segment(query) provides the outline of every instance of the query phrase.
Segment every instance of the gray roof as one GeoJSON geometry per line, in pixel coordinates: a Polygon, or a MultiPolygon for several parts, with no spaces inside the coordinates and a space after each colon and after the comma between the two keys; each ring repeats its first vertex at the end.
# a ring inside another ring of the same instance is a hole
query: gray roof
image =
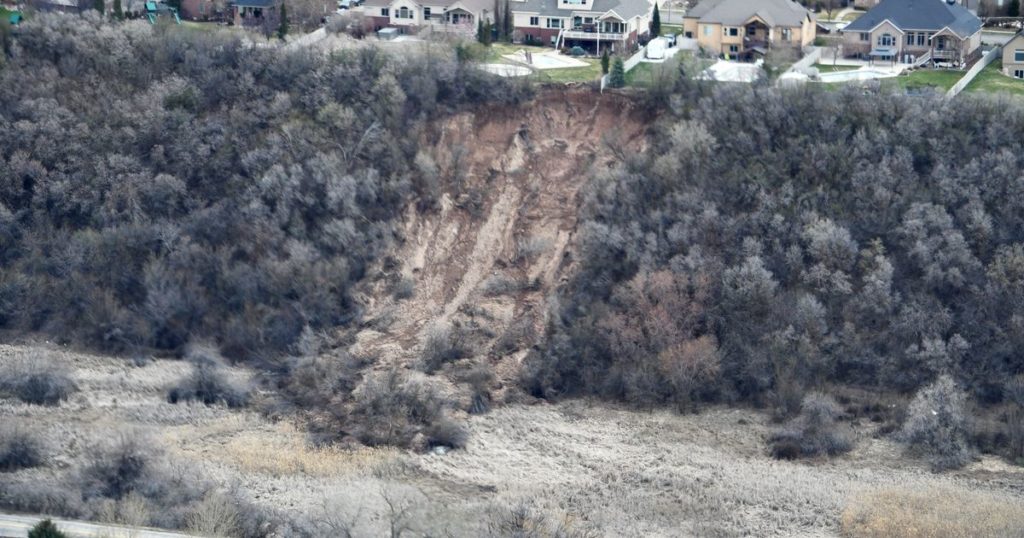
{"type": "Polygon", "coordinates": [[[512,1],[511,11],[515,12],[525,12],[536,13],[542,16],[557,17],[569,17],[573,11],[588,11],[601,14],[609,11],[613,11],[625,20],[649,13],[653,8],[653,4],[647,0],[593,0],[591,7],[587,10],[579,6],[572,6],[576,9],[558,9],[558,3],[562,0],[528,0],[524,1],[512,1]]]}
{"type": "Polygon", "coordinates": [[[696,18],[703,22],[735,26],[741,26],[756,15],[772,26],[800,26],[806,18],[812,16],[808,10],[792,0],[702,0],[684,16],[688,18],[696,18]]]}
{"type": "Polygon", "coordinates": [[[883,0],[879,4],[844,28],[844,32],[869,32],[883,21],[888,20],[902,30],[916,30],[939,31],[947,26],[960,37],[968,37],[980,31],[982,24],[978,17],[959,5],[948,3],[944,0],[883,0]]]}

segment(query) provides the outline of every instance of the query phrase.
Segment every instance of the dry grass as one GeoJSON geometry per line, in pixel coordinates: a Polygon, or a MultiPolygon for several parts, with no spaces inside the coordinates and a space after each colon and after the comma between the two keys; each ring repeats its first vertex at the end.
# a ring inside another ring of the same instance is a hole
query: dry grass
{"type": "Polygon", "coordinates": [[[231,439],[214,457],[244,472],[267,474],[278,476],[301,475],[324,477],[363,475],[397,457],[399,453],[396,449],[366,448],[346,449],[335,446],[314,447],[309,445],[296,431],[295,435],[275,436],[269,439],[264,433],[244,434],[231,439]]]}
{"type": "Polygon", "coordinates": [[[1018,499],[1013,500],[987,493],[948,488],[914,489],[888,488],[868,492],[855,496],[843,511],[841,519],[842,535],[852,538],[885,538],[890,537],[923,538],[1003,538],[1024,536],[1024,504],[1018,499]]]}

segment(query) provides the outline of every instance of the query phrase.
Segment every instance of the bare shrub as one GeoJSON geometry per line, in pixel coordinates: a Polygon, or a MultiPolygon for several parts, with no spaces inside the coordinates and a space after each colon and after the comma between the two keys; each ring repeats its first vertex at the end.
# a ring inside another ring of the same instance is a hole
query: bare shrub
{"type": "Polygon", "coordinates": [[[436,325],[428,329],[421,357],[420,368],[424,373],[432,374],[441,368],[444,364],[464,358],[470,355],[470,350],[466,341],[466,332],[458,327],[453,328],[445,325],[436,325]]]}
{"type": "Polygon", "coordinates": [[[907,418],[899,435],[899,439],[904,442],[912,453],[924,457],[935,471],[960,468],[973,459],[974,453],[968,443],[968,430],[965,409],[966,395],[959,389],[950,377],[944,375],[928,386],[919,391],[909,406],[907,418]]]}
{"type": "Polygon", "coordinates": [[[0,472],[9,472],[39,466],[44,463],[44,450],[42,441],[34,434],[26,428],[8,424],[0,426],[0,472]]]}
{"type": "Polygon", "coordinates": [[[531,236],[531,237],[520,239],[516,245],[516,261],[533,261],[541,254],[551,248],[552,244],[551,240],[543,237],[531,236]]]}
{"type": "Polygon", "coordinates": [[[838,404],[829,396],[819,393],[812,393],[805,397],[801,405],[800,414],[771,436],[772,456],[781,459],[795,459],[801,457],[833,456],[850,451],[853,446],[853,436],[849,428],[836,422],[842,412],[838,404]]]}
{"type": "Polygon", "coordinates": [[[490,277],[482,284],[482,293],[486,296],[495,296],[512,294],[521,291],[528,287],[525,282],[503,274],[498,274],[490,277]]]}
{"type": "Polygon", "coordinates": [[[441,418],[444,401],[434,386],[423,379],[408,378],[397,369],[393,368],[370,376],[354,392],[354,403],[347,420],[356,437],[365,444],[372,446],[386,445],[409,446],[415,436],[423,429],[441,418]]]}
{"type": "Polygon", "coordinates": [[[597,535],[587,529],[573,525],[573,520],[567,517],[559,518],[553,518],[544,511],[528,501],[517,501],[507,505],[493,505],[488,511],[488,518],[485,524],[485,535],[489,538],[583,538],[597,535]]]}
{"type": "Polygon", "coordinates": [[[469,435],[467,430],[462,424],[447,416],[443,416],[425,428],[424,432],[428,440],[428,446],[432,447],[439,446],[458,449],[465,448],[469,435]]]}
{"type": "Polygon", "coordinates": [[[101,497],[118,500],[133,492],[148,488],[153,483],[154,459],[154,452],[148,447],[149,443],[134,434],[122,434],[109,443],[90,451],[88,463],[80,470],[80,484],[85,497],[101,497]]]}
{"type": "Polygon", "coordinates": [[[208,492],[186,518],[186,529],[191,533],[202,536],[221,537],[234,536],[238,534],[239,524],[239,512],[234,502],[227,497],[215,492],[208,492]]]}
{"type": "Polygon", "coordinates": [[[473,364],[465,370],[459,373],[458,378],[461,382],[468,384],[472,392],[470,405],[467,411],[472,414],[482,414],[489,411],[492,399],[490,388],[495,378],[494,370],[489,363],[481,361],[473,364]]]}
{"type": "Polygon", "coordinates": [[[212,350],[204,348],[198,348],[190,353],[189,359],[193,366],[193,372],[185,378],[175,387],[170,390],[168,397],[169,403],[177,403],[181,401],[196,400],[200,401],[207,405],[222,404],[232,408],[244,407],[248,403],[249,397],[249,389],[228,378],[225,372],[223,362],[217,354],[212,350]]]}
{"type": "Polygon", "coordinates": [[[401,300],[411,298],[415,293],[415,281],[411,278],[406,276],[398,279],[394,284],[392,288],[392,296],[397,300],[401,300]]]}
{"type": "Polygon", "coordinates": [[[842,513],[841,520],[842,535],[849,538],[990,538],[1017,536],[1024,536],[1024,505],[1018,500],[999,497],[993,494],[943,488],[923,489],[887,489],[867,492],[851,499],[842,513]]]}
{"type": "Polygon", "coordinates": [[[25,402],[37,405],[56,405],[65,400],[77,389],[70,377],[68,370],[44,353],[35,353],[16,362],[0,373],[0,392],[12,395],[25,402]]]}

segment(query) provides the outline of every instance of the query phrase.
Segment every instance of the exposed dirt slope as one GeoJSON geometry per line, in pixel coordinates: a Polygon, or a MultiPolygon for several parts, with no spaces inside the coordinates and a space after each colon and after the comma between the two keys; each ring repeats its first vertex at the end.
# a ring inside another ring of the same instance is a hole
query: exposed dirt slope
{"type": "Polygon", "coordinates": [[[619,96],[560,91],[541,94],[534,102],[513,110],[463,113],[445,120],[429,134],[436,142],[425,141],[445,187],[437,208],[422,211],[410,206],[404,222],[404,240],[395,256],[400,266],[365,290],[368,326],[357,334],[354,351],[378,357],[377,364],[408,363],[417,359],[428,331],[435,325],[462,328],[471,337],[475,354],[487,356],[495,366],[499,379],[508,379],[527,350],[540,336],[547,316],[546,298],[570,272],[581,189],[595,168],[613,166],[616,158],[605,142],[632,152],[641,147],[645,125],[632,103],[619,96]],[[413,296],[397,300],[392,292],[394,282],[400,278],[413,284],[413,296]]]}

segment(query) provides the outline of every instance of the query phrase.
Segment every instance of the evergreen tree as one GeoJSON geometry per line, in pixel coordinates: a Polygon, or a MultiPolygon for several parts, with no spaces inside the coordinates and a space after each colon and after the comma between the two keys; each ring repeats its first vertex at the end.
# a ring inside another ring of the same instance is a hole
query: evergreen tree
{"type": "Polygon", "coordinates": [[[625,86],[625,72],[622,57],[615,57],[612,63],[609,79],[609,86],[613,88],[620,88],[625,86]]]}
{"type": "Polygon", "coordinates": [[[93,8],[102,14],[105,14],[105,0],[93,0],[93,8]]]}
{"type": "Polygon", "coordinates": [[[610,65],[610,59],[607,48],[602,52],[601,61],[602,74],[608,74],[610,65]]]}
{"type": "Polygon", "coordinates": [[[503,25],[503,39],[508,42],[512,42],[514,28],[513,27],[513,19],[511,11],[511,4],[510,0],[504,0],[503,25]]]}
{"type": "Polygon", "coordinates": [[[279,39],[283,40],[288,33],[289,29],[288,24],[287,12],[285,4],[282,3],[280,10],[280,23],[279,27],[277,31],[277,35],[279,39]]]}
{"type": "Polygon", "coordinates": [[[113,14],[115,19],[120,20],[124,20],[124,14],[121,0],[114,0],[113,5],[113,14]]]}
{"type": "Polygon", "coordinates": [[[28,538],[67,538],[66,534],[60,531],[54,523],[49,519],[43,519],[28,532],[28,538]]]}
{"type": "Polygon", "coordinates": [[[1008,5],[1007,11],[1007,15],[1011,17],[1016,17],[1020,16],[1020,0],[1011,0],[1008,5]]]}
{"type": "Polygon", "coordinates": [[[478,26],[478,31],[477,40],[482,44],[486,46],[490,46],[492,39],[493,25],[488,21],[481,19],[478,26]]]}
{"type": "Polygon", "coordinates": [[[661,31],[661,25],[659,8],[657,3],[655,3],[650,28],[652,36],[659,36],[661,31]]]}

